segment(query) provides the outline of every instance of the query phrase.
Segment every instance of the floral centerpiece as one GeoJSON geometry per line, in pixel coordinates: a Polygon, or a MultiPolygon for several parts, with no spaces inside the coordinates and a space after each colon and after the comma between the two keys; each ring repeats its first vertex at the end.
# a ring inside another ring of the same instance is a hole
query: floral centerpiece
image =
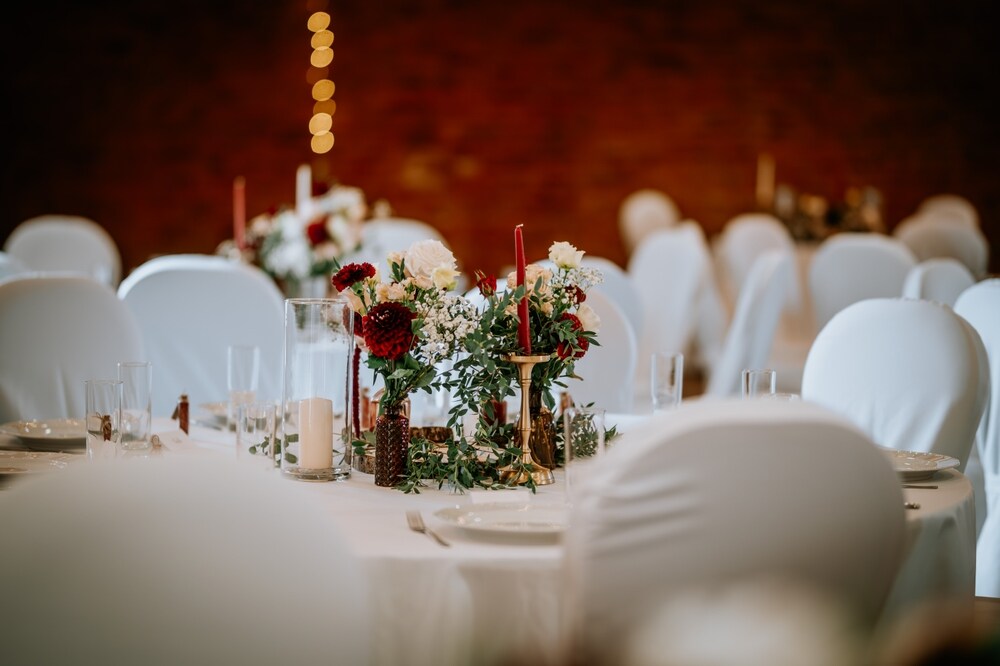
{"type": "Polygon", "coordinates": [[[366,364],[380,377],[384,385],[375,432],[376,485],[397,485],[405,473],[409,451],[408,420],[400,413],[402,404],[410,393],[419,390],[431,391],[443,387],[449,376],[436,370],[442,362],[452,357],[463,347],[466,337],[478,327],[480,317],[472,303],[462,296],[452,293],[458,276],[457,263],[451,251],[437,240],[424,240],[413,244],[405,253],[392,253],[387,257],[390,273],[384,281],[370,263],[352,263],[340,268],[330,281],[361,320],[354,330],[367,354],[366,364]]]}
{"type": "Polygon", "coordinates": [[[314,295],[302,292],[312,279],[321,286],[322,292],[315,295],[324,296],[328,285],[328,277],[347,256],[360,248],[362,226],[369,213],[364,193],[359,188],[340,185],[330,187],[314,182],[312,197],[295,207],[283,206],[250,219],[241,248],[237,248],[234,241],[228,241],[219,246],[217,253],[235,256],[260,267],[279,283],[286,295],[314,295]]]}

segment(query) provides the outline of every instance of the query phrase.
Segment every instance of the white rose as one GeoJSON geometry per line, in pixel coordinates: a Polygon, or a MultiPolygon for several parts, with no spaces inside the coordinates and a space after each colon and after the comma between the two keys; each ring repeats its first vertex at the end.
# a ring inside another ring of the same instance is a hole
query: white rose
{"type": "Polygon", "coordinates": [[[590,331],[594,333],[598,332],[601,324],[601,320],[598,314],[588,304],[584,303],[579,305],[576,314],[582,325],[585,330],[590,331]]]}
{"type": "Polygon", "coordinates": [[[438,289],[451,290],[456,286],[457,282],[458,271],[447,266],[438,266],[433,271],[431,276],[434,284],[438,289]]]}
{"type": "Polygon", "coordinates": [[[574,269],[580,266],[584,253],[568,242],[555,242],[550,246],[548,257],[557,267],[565,269],[574,269]]]}
{"type": "Polygon", "coordinates": [[[441,266],[457,270],[457,263],[455,257],[439,240],[423,240],[413,244],[405,253],[405,268],[408,275],[417,278],[421,277],[430,278],[435,269],[441,266]]]}

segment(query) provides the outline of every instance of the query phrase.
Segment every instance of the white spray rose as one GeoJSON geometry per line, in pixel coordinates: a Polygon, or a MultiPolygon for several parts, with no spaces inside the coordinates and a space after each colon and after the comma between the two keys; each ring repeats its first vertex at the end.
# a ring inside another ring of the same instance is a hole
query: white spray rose
{"type": "Polygon", "coordinates": [[[438,240],[423,240],[412,244],[405,254],[405,267],[407,275],[417,278],[430,278],[435,269],[442,266],[457,271],[457,263],[453,254],[438,240]]]}
{"type": "Polygon", "coordinates": [[[549,249],[548,257],[557,267],[565,269],[574,269],[580,266],[584,253],[568,242],[554,242],[549,249]]]}
{"type": "Polygon", "coordinates": [[[438,289],[450,290],[455,288],[457,281],[458,271],[448,266],[438,266],[433,271],[431,276],[434,284],[438,289]]]}

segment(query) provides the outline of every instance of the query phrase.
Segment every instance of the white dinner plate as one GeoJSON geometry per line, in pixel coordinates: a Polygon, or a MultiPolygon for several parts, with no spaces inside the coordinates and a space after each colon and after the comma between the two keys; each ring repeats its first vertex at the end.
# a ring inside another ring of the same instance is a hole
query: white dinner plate
{"type": "Polygon", "coordinates": [[[65,468],[73,461],[80,458],[72,454],[48,452],[22,451],[0,451],[0,481],[22,475],[41,473],[65,468]]]}
{"type": "Polygon", "coordinates": [[[10,422],[0,425],[0,432],[17,437],[29,448],[33,450],[55,452],[78,449],[84,449],[86,445],[86,427],[84,419],[73,419],[57,419],[18,421],[10,422]]]}
{"type": "Polygon", "coordinates": [[[928,480],[938,471],[957,467],[960,463],[959,459],[941,454],[888,449],[884,450],[901,480],[905,482],[928,480]]]}
{"type": "Polygon", "coordinates": [[[568,518],[568,506],[564,504],[556,504],[508,503],[498,502],[446,508],[437,511],[433,514],[443,521],[468,530],[498,534],[560,534],[566,529],[568,518]]]}

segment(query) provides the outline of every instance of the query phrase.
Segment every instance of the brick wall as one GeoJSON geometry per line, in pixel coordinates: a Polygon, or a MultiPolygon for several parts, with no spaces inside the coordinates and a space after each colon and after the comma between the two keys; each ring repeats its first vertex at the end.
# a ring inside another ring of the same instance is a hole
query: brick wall
{"type": "Polygon", "coordinates": [[[248,213],[293,201],[296,165],[309,160],[316,172],[364,189],[370,200],[386,197],[398,215],[426,220],[442,230],[467,269],[495,270],[513,260],[512,227],[523,221],[529,257],[541,257],[552,240],[564,239],[623,264],[627,259],[616,228],[618,204],[640,186],[661,188],[710,233],[753,205],[756,158],[764,150],[776,157],[778,180],[837,201],[850,185],[874,185],[883,192],[890,226],[910,213],[925,196],[943,191],[964,194],[979,208],[993,246],[998,247],[997,113],[990,99],[998,50],[982,2],[942,3],[837,2],[821,7],[793,0],[763,2],[588,0],[330,2],[336,55],[330,72],[337,85],[334,150],[319,158],[309,152],[308,2],[212,2],[74,3],[63,0],[29,8],[10,20],[3,55],[9,129],[4,151],[0,240],[21,220],[51,211],[86,215],[105,225],[121,245],[126,270],[161,252],[210,252],[231,233],[231,182],[236,175],[246,176],[248,213]]]}

